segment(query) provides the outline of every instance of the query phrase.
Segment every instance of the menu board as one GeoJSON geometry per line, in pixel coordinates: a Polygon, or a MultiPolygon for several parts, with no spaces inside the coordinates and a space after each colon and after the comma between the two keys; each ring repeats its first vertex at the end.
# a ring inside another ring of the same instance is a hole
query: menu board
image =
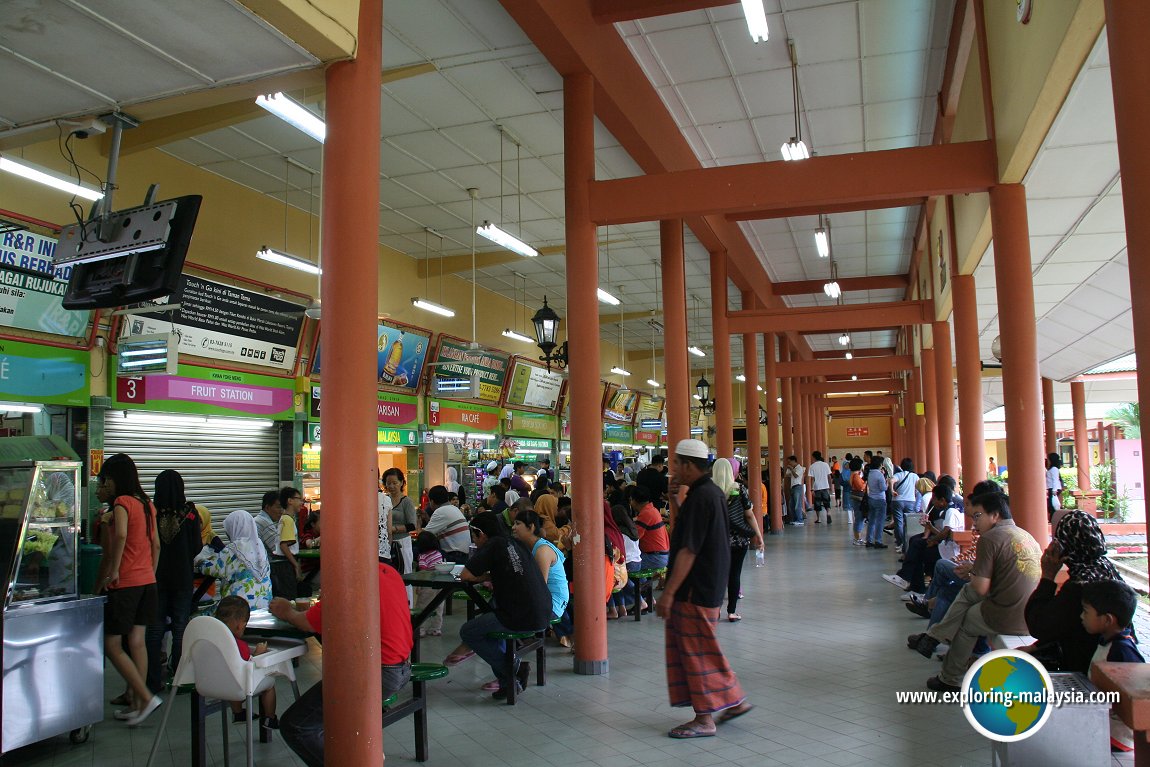
{"type": "Polygon", "coordinates": [[[562,373],[548,371],[544,368],[521,360],[515,360],[506,400],[506,405],[522,406],[555,411],[563,381],[562,373]]]}
{"type": "Polygon", "coordinates": [[[609,384],[605,400],[603,416],[605,420],[625,423],[629,423],[633,421],[638,404],[639,392],[609,384]]]}
{"type": "MultiPolygon", "coordinates": [[[[430,331],[410,326],[403,326],[388,322],[380,322],[377,326],[377,380],[380,385],[411,391],[416,389],[426,362],[430,346],[430,331]]],[[[317,348],[313,368],[313,374],[320,374],[320,348],[317,348]]]]}
{"type": "Polygon", "coordinates": [[[447,393],[453,387],[440,385],[444,381],[470,381],[473,375],[478,379],[478,392],[472,392],[469,387],[465,393],[472,396],[461,396],[456,399],[474,399],[484,402],[499,402],[507,376],[510,355],[500,351],[483,348],[472,349],[468,342],[446,336],[441,336],[433,370],[434,381],[431,390],[438,393],[447,393]]]}
{"type": "Polygon", "coordinates": [[[656,395],[642,394],[639,399],[636,414],[636,426],[643,426],[645,421],[661,421],[665,403],[665,398],[656,395]]]}

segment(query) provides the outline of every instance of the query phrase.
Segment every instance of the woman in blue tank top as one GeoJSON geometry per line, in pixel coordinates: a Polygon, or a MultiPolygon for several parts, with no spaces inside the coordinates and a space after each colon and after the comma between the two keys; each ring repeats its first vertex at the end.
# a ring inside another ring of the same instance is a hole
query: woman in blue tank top
{"type": "Polygon", "coordinates": [[[518,541],[528,547],[546,582],[551,595],[553,620],[562,616],[569,602],[569,589],[564,567],[564,556],[556,546],[542,537],[542,518],[533,510],[524,510],[517,513],[512,528],[512,534],[518,541]]]}

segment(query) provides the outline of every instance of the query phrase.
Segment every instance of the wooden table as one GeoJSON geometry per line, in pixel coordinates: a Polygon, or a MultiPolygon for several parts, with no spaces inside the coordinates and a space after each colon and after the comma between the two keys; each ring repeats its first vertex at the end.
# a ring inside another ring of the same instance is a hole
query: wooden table
{"type": "Polygon", "coordinates": [[[1095,662],[1090,669],[1090,679],[1100,690],[1120,693],[1121,700],[1113,709],[1127,726],[1134,731],[1135,750],[1135,767],[1150,767],[1150,745],[1147,741],[1147,733],[1150,729],[1150,665],[1138,663],[1095,662]]]}
{"type": "Polygon", "coordinates": [[[404,583],[414,587],[436,589],[438,592],[429,604],[419,613],[412,616],[412,624],[414,639],[412,654],[412,662],[419,662],[419,628],[453,593],[461,591],[469,597],[468,610],[468,619],[474,618],[474,611],[487,612],[491,610],[491,606],[478,591],[475,584],[462,581],[449,572],[429,571],[419,571],[402,575],[404,583]]]}

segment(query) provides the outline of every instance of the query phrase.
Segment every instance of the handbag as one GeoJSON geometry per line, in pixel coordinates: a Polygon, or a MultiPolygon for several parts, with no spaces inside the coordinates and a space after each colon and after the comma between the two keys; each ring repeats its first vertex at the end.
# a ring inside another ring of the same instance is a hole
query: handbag
{"type": "Polygon", "coordinates": [[[754,535],[754,530],[747,524],[745,514],[746,509],[751,508],[751,503],[744,490],[740,488],[739,493],[735,496],[728,498],[728,520],[730,533],[750,537],[754,535]]]}
{"type": "Polygon", "coordinates": [[[613,549],[615,556],[612,561],[613,567],[613,581],[612,592],[616,593],[625,588],[628,583],[629,577],[627,567],[623,557],[617,551],[613,549]]]}

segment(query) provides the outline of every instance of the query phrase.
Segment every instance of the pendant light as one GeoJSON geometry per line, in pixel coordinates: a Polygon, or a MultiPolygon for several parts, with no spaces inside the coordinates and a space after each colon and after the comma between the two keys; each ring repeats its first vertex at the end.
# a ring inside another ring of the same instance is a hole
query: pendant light
{"type": "MultiPolygon", "coordinates": [[[[624,377],[630,376],[630,372],[623,367],[625,359],[624,334],[624,317],[623,308],[620,301],[619,328],[619,364],[611,368],[610,373],[624,377]]],[[[625,289],[623,284],[616,287],[620,295],[624,295],[625,289]]]]}
{"type": "MultiPolygon", "coordinates": [[[[597,295],[600,302],[615,306],[620,305],[621,300],[601,287],[597,287],[597,295]]],[[[606,264],[606,280],[609,285],[610,282],[610,256],[609,249],[610,245],[609,234],[609,225],[605,229],[604,252],[604,260],[606,264]]]]}
{"type": "Polygon", "coordinates": [[[816,247],[819,257],[824,258],[828,258],[831,252],[830,243],[830,224],[829,217],[819,214],[819,225],[815,233],[815,241],[816,247]]]}
{"type": "MultiPolygon", "coordinates": [[[[692,301],[694,314],[693,323],[694,327],[699,328],[698,306],[699,304],[697,297],[692,294],[690,297],[692,301]]],[[[706,353],[696,345],[688,345],[688,352],[693,355],[699,357],[706,357],[706,353]]],[[[688,334],[688,344],[689,342],[689,332],[688,334]]]]}
{"type": "MultiPolygon", "coordinates": [[[[521,342],[530,343],[535,343],[535,340],[525,335],[510,327],[508,327],[502,332],[502,336],[521,342]]],[[[517,280],[522,279],[523,288],[522,292],[523,296],[522,300],[517,302],[513,309],[515,315],[513,325],[519,326],[517,319],[519,308],[518,304],[523,304],[525,313],[525,304],[526,280],[525,276],[517,272],[513,272],[513,275],[517,280]]]]}
{"type": "Polygon", "coordinates": [[[257,253],[257,258],[308,273],[318,275],[320,270],[318,264],[291,254],[287,252],[288,226],[288,191],[290,186],[289,179],[289,166],[294,162],[284,155],[284,203],[283,250],[276,250],[264,245],[257,253]]]}
{"type": "Polygon", "coordinates": [[[413,297],[411,301],[412,305],[420,309],[446,317],[454,317],[455,312],[442,303],[443,284],[442,263],[442,235],[428,227],[424,227],[424,296],[428,296],[428,275],[430,271],[430,261],[428,239],[429,234],[436,237],[440,240],[440,256],[438,260],[440,267],[440,304],[423,297],[413,297]]]}
{"type": "MultiPolygon", "coordinates": [[[[497,244],[520,255],[527,257],[537,257],[539,252],[522,240],[522,208],[521,204],[522,188],[520,181],[520,142],[513,137],[508,137],[516,146],[516,189],[519,202],[519,216],[518,225],[520,237],[517,237],[504,229],[488,221],[476,229],[476,233],[497,244]]],[[[495,125],[500,135],[500,166],[499,170],[500,184],[500,224],[505,224],[503,212],[503,189],[504,141],[505,131],[502,125],[495,125]]]]}
{"type": "Polygon", "coordinates": [[[807,146],[803,140],[800,113],[800,99],[797,72],[797,58],[793,39],[788,39],[787,43],[791,64],[793,105],[795,126],[794,133],[788,142],[784,143],[781,147],[781,153],[784,160],[793,161],[807,159],[811,156],[807,146]]]}
{"type": "Polygon", "coordinates": [[[750,35],[755,43],[768,41],[769,35],[766,13],[763,0],[741,0],[742,7],[750,35]]]}

